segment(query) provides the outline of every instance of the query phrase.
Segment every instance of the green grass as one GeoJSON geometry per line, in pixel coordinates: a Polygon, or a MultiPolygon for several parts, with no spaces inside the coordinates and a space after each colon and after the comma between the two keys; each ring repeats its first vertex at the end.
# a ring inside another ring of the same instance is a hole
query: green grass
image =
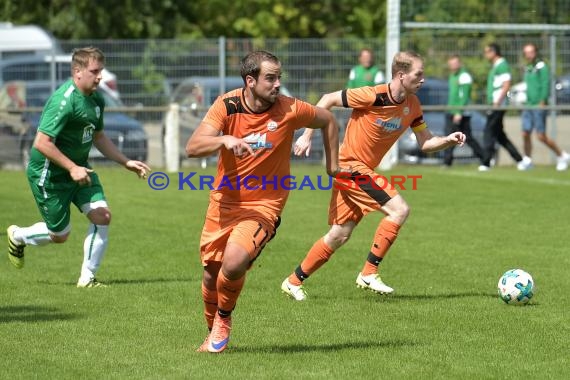
{"type": "MultiPolygon", "coordinates": [[[[234,327],[229,349],[219,356],[194,352],[205,336],[200,289],[199,239],[208,197],[207,191],[175,190],[176,176],[167,190],[155,191],[120,168],[98,168],[113,214],[110,245],[98,277],[112,286],[105,289],[75,289],[82,258],[82,244],[87,225],[85,218],[74,210],[72,235],[66,244],[26,248],[26,266],[21,272],[12,267],[3,252],[0,263],[0,378],[107,379],[209,378],[216,379],[256,378],[265,379],[425,378],[429,379],[570,378],[569,360],[570,263],[568,230],[570,175],[545,167],[521,174],[512,168],[500,168],[488,173],[477,173],[474,167],[457,167],[449,170],[427,167],[400,167],[388,174],[423,174],[416,191],[402,191],[413,212],[382,267],[384,280],[396,289],[394,296],[384,297],[357,289],[353,282],[363,263],[381,214],[369,214],[355,231],[350,242],[337,252],[330,262],[306,282],[310,300],[299,304],[281,295],[280,282],[294,269],[316,239],[327,231],[328,191],[292,191],[276,238],[266,248],[249,275],[234,314],[234,327]],[[505,270],[519,267],[531,272],[537,284],[537,293],[526,308],[507,306],[495,295],[498,278],[505,270]]],[[[39,219],[23,172],[0,171],[0,212],[3,229],[12,223],[28,226],[39,219]]],[[[321,174],[320,168],[296,166],[292,174],[321,174]]],[[[5,248],[5,234],[0,239],[5,248]]]]}

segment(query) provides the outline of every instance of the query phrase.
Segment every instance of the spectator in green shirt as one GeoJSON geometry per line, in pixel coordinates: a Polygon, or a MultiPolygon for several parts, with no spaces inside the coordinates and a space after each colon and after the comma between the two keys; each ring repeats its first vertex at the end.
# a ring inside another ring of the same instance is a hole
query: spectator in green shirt
{"type": "Polygon", "coordinates": [[[523,53],[524,57],[527,62],[524,73],[524,81],[526,85],[526,104],[536,108],[523,110],[521,117],[522,119],[522,132],[524,144],[524,150],[525,154],[530,160],[532,149],[531,134],[535,128],[537,138],[554,152],[557,156],[557,162],[556,169],[560,171],[567,170],[570,159],[570,155],[560,149],[556,143],[546,135],[546,120],[547,112],[544,106],[547,105],[550,91],[550,77],[549,68],[545,62],[538,55],[538,49],[535,44],[529,43],[523,47],[523,53]]]}
{"type": "MultiPolygon", "coordinates": [[[[459,131],[464,133],[466,137],[466,142],[472,149],[475,155],[481,160],[483,165],[484,153],[480,145],[472,136],[470,123],[471,117],[470,112],[464,110],[463,107],[470,103],[473,80],[471,75],[462,65],[461,58],[457,55],[451,55],[448,60],[448,66],[450,73],[449,80],[448,106],[453,107],[447,110],[446,121],[447,135],[459,131]]],[[[452,164],[454,147],[444,150],[444,165],[450,167],[452,164]]]]}
{"type": "Polygon", "coordinates": [[[383,73],[378,67],[374,65],[374,56],[371,49],[365,48],[360,51],[359,60],[359,65],[352,68],[349,74],[349,79],[347,84],[347,88],[355,88],[367,86],[373,86],[385,82],[385,78],[383,73]]]}
{"type": "Polygon", "coordinates": [[[489,171],[491,159],[495,153],[495,145],[497,142],[505,148],[516,162],[518,170],[528,170],[531,165],[530,159],[522,157],[517,149],[507,136],[504,130],[503,119],[506,111],[498,108],[507,105],[507,94],[510,88],[511,82],[511,78],[510,67],[505,58],[502,57],[500,47],[495,43],[490,43],[485,47],[484,52],[485,58],[490,62],[492,66],[489,72],[487,82],[487,103],[493,107],[487,113],[487,120],[485,129],[484,142],[485,159],[483,164],[479,167],[479,171],[489,171]]]}

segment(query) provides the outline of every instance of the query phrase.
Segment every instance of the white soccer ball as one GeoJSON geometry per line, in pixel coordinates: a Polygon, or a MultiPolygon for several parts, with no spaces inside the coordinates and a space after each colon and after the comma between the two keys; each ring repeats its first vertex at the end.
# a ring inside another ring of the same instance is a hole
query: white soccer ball
{"type": "Polygon", "coordinates": [[[526,305],[533,296],[535,284],[532,276],[528,273],[521,269],[512,269],[504,273],[499,280],[498,285],[498,293],[500,298],[506,303],[512,305],[526,305]]]}

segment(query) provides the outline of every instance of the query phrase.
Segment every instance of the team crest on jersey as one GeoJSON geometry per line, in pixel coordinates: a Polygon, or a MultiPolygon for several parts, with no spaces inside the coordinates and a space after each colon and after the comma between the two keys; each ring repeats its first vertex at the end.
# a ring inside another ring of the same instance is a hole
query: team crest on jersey
{"type": "Polygon", "coordinates": [[[95,111],[97,119],[99,119],[101,115],[101,111],[99,106],[96,106],[95,109],[95,111]]]}
{"type": "Polygon", "coordinates": [[[87,143],[92,141],[93,135],[95,128],[96,127],[92,124],[87,125],[89,126],[84,127],[84,130],[82,139],[82,143],[87,143]]]}
{"type": "Polygon", "coordinates": [[[409,106],[408,108],[407,106],[403,108],[403,113],[404,115],[408,115],[410,112],[409,106]]]}
{"type": "Polygon", "coordinates": [[[276,130],[278,126],[277,122],[276,122],[272,120],[267,124],[267,127],[268,131],[272,132],[276,130]]]}
{"type": "Polygon", "coordinates": [[[266,141],[267,135],[265,132],[264,134],[258,133],[253,133],[243,138],[243,140],[251,146],[253,150],[256,150],[265,148],[267,149],[272,148],[272,144],[271,143],[266,141]]]}
{"type": "Polygon", "coordinates": [[[383,120],[379,118],[378,118],[374,124],[379,127],[383,128],[385,131],[389,133],[397,131],[401,128],[401,118],[394,118],[387,120],[383,120]]]}

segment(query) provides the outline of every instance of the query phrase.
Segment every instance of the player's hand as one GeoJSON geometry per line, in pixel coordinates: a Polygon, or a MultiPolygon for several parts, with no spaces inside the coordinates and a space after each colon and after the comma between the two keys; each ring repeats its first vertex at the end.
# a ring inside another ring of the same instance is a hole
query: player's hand
{"type": "Polygon", "coordinates": [[[241,157],[248,154],[254,155],[255,154],[251,146],[246,142],[242,139],[239,139],[235,137],[230,135],[226,135],[224,141],[224,145],[226,149],[233,151],[234,155],[238,157],[241,157]]]}
{"type": "Polygon", "coordinates": [[[351,167],[345,168],[347,167],[341,167],[337,166],[333,168],[327,170],[327,174],[335,178],[341,174],[346,174],[351,175],[352,173],[352,169],[351,167]]]}
{"type": "Polygon", "coordinates": [[[136,173],[140,179],[146,179],[147,176],[151,171],[150,167],[143,162],[135,160],[130,160],[126,162],[125,167],[129,170],[136,173]]]}
{"type": "Polygon", "coordinates": [[[91,169],[85,167],[79,166],[74,166],[69,172],[72,179],[72,180],[76,182],[80,185],[91,185],[91,179],[89,173],[95,172],[91,169]]]}
{"type": "Polygon", "coordinates": [[[460,124],[462,119],[462,115],[460,114],[454,114],[453,117],[453,124],[457,124],[456,125],[460,124]]]}
{"type": "Polygon", "coordinates": [[[463,146],[465,142],[466,138],[466,137],[463,133],[459,132],[455,132],[451,134],[446,137],[447,142],[457,144],[455,145],[463,146]]]}
{"type": "Polygon", "coordinates": [[[302,156],[304,153],[307,158],[309,156],[311,148],[311,138],[302,134],[296,141],[294,145],[294,154],[297,156],[302,156]]]}

